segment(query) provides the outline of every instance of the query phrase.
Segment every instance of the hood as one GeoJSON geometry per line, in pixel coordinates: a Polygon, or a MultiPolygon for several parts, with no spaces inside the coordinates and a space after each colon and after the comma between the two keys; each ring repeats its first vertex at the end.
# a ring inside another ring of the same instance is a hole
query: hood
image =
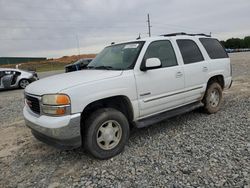
{"type": "Polygon", "coordinates": [[[35,95],[40,95],[47,94],[58,93],[63,90],[72,87],[83,84],[96,81],[119,76],[122,74],[122,71],[102,70],[80,70],[82,71],[78,71],[67,73],[65,73],[41,79],[32,83],[26,87],[25,92],[28,93],[35,95]]]}

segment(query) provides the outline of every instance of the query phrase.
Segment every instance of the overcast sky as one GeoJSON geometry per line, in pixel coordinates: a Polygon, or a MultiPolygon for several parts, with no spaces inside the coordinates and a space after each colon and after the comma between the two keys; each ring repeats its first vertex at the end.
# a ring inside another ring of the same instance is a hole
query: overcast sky
{"type": "Polygon", "coordinates": [[[243,37],[250,34],[250,0],[182,0],[17,0],[0,0],[0,56],[33,56],[58,57],[68,55],[78,54],[78,42],[79,40],[80,53],[97,53],[104,47],[114,41],[117,42],[134,39],[141,33],[142,38],[147,36],[147,13],[150,14],[153,36],[171,32],[206,33],[210,33],[221,40],[233,37],[243,37]]]}

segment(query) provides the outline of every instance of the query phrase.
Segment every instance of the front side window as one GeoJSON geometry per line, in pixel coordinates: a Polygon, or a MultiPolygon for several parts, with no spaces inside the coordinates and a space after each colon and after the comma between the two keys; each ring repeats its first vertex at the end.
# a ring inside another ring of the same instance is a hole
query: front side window
{"type": "Polygon", "coordinates": [[[181,39],[177,40],[177,42],[178,45],[183,58],[184,64],[187,64],[199,62],[203,61],[204,59],[199,48],[196,43],[192,40],[186,39],[181,39]]]}
{"type": "Polygon", "coordinates": [[[217,39],[205,38],[201,38],[199,39],[202,44],[206,50],[210,58],[213,59],[228,58],[228,56],[226,52],[223,47],[217,39]]]}
{"type": "Polygon", "coordinates": [[[162,67],[167,67],[176,66],[177,64],[176,56],[173,48],[171,42],[166,40],[161,40],[163,41],[156,41],[151,43],[148,47],[144,57],[144,60],[151,58],[159,58],[162,64],[162,67]]]}
{"type": "Polygon", "coordinates": [[[13,71],[12,74],[17,76],[21,75],[21,72],[15,71],[13,71]]]}
{"type": "Polygon", "coordinates": [[[91,68],[96,69],[120,70],[122,70],[133,69],[136,61],[144,43],[145,42],[133,42],[131,43],[126,43],[109,46],[107,47],[101,52],[91,61],[87,67],[91,69],[91,68]]]}

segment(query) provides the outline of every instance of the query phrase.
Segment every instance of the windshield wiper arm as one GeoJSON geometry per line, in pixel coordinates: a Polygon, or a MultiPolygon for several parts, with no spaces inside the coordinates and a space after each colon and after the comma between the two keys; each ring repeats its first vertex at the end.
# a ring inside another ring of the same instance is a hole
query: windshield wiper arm
{"type": "Polygon", "coordinates": [[[90,69],[95,69],[95,67],[93,66],[88,66],[85,68],[90,69]]]}
{"type": "Polygon", "coordinates": [[[111,66],[98,66],[93,68],[97,69],[101,69],[110,70],[115,69],[111,66]]]}
{"type": "Polygon", "coordinates": [[[115,68],[111,66],[105,66],[101,65],[103,66],[87,66],[87,69],[99,69],[112,70],[124,70],[120,68],[115,68]]]}

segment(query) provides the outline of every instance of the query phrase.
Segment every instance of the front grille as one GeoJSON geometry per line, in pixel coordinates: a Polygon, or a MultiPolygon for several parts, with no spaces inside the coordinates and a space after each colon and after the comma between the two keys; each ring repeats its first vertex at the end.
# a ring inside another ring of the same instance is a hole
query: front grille
{"type": "Polygon", "coordinates": [[[40,114],[40,108],[39,99],[28,95],[26,95],[26,102],[30,109],[35,113],[40,114]]]}

